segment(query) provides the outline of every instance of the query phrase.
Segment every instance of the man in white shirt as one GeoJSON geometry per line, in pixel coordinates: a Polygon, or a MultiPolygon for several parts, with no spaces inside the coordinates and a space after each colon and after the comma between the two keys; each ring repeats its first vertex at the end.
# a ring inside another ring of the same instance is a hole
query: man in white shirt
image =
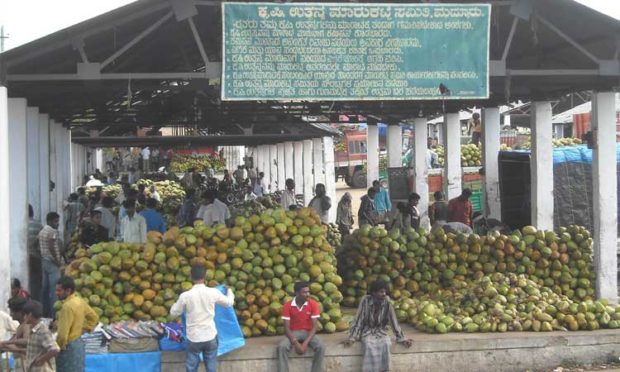
{"type": "Polygon", "coordinates": [[[294,190],[295,186],[294,180],[289,178],[285,182],[286,189],[283,192],[281,198],[280,203],[283,209],[288,210],[291,205],[296,206],[296,199],[294,190]]]}
{"type": "Polygon", "coordinates": [[[145,148],[141,150],[141,156],[143,160],[143,171],[146,173],[150,171],[150,154],[151,154],[150,150],[148,146],[145,147],[145,148]]]}
{"type": "Polygon", "coordinates": [[[120,228],[120,233],[123,241],[127,243],[146,243],[147,226],[144,217],[136,213],[135,206],[135,200],[131,199],[127,199],[123,204],[127,215],[121,219],[120,228]]]}
{"type": "Polygon", "coordinates": [[[150,188],[150,197],[156,200],[158,201],[156,202],[161,202],[161,197],[159,193],[158,194],[157,189],[155,185],[151,185],[150,188]]]}
{"type": "Polygon", "coordinates": [[[209,190],[203,194],[203,203],[197,212],[196,219],[202,219],[207,226],[209,226],[221,223],[225,224],[231,217],[230,211],[226,205],[216,197],[215,191],[209,190]]]}
{"type": "Polygon", "coordinates": [[[226,286],[226,295],[222,294],[218,289],[205,286],[206,267],[199,265],[194,265],[191,269],[191,277],[194,285],[190,290],[182,293],[177,301],[170,309],[170,315],[178,317],[185,312],[186,316],[188,344],[186,358],[186,371],[191,372],[198,370],[201,353],[204,357],[205,368],[207,372],[216,372],[218,343],[214,317],[216,304],[226,307],[231,307],[234,303],[234,295],[231,289],[226,286]]]}

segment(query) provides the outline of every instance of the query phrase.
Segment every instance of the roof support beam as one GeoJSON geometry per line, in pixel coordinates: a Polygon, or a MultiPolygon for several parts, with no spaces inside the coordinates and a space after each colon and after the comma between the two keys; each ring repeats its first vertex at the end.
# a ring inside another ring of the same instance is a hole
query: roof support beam
{"type": "Polygon", "coordinates": [[[209,60],[206,53],[200,36],[195,25],[194,21],[192,17],[191,17],[187,19],[199,51],[204,63],[206,68],[209,62],[209,60]]]}
{"type": "Polygon", "coordinates": [[[599,65],[599,59],[594,55],[566,34],[561,30],[554,25],[548,20],[542,16],[536,13],[536,18],[557,34],[568,42],[590,59],[599,65]]]}
{"type": "Polygon", "coordinates": [[[513,21],[509,35],[507,39],[505,47],[502,56],[502,61],[506,61],[512,42],[517,26],[519,19],[516,15],[513,19],[513,21]]]}
{"type": "Polygon", "coordinates": [[[169,19],[173,16],[173,12],[170,11],[157,21],[139,34],[133,39],[126,44],[120,49],[101,63],[101,69],[105,68],[109,64],[119,57],[133,46],[143,39],[151,33],[158,28],[169,19]]]}
{"type": "MultiPolygon", "coordinates": [[[[176,72],[154,73],[108,73],[100,74],[98,79],[105,80],[125,80],[129,79],[136,80],[163,80],[168,79],[173,80],[212,79],[221,77],[221,63],[217,62],[209,62],[206,71],[202,72],[176,72]]],[[[7,81],[69,81],[92,80],[76,74],[11,74],[7,76],[7,81]]]]}

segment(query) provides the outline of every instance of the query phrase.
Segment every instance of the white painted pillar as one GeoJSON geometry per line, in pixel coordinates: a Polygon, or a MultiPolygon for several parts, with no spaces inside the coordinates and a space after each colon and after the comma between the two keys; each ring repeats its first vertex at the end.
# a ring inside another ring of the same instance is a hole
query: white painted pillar
{"type": "Polygon", "coordinates": [[[485,213],[488,218],[493,218],[501,220],[501,205],[499,185],[499,174],[498,155],[500,147],[500,117],[499,108],[493,107],[491,108],[483,108],[482,113],[482,145],[484,174],[485,208],[485,213]]]}
{"type": "Polygon", "coordinates": [[[269,184],[270,193],[275,192],[278,188],[277,181],[278,183],[278,175],[277,168],[278,170],[277,161],[277,145],[269,145],[269,168],[270,176],[268,186],[269,184]]]}
{"type": "Polygon", "coordinates": [[[329,211],[328,220],[331,223],[335,222],[338,201],[336,198],[336,183],[334,159],[334,142],[332,137],[326,136],[328,137],[323,137],[323,157],[325,172],[325,177],[326,195],[331,199],[332,205],[329,211]]]}
{"type": "Polygon", "coordinates": [[[428,216],[429,195],[428,172],[426,157],[427,155],[427,143],[428,133],[427,118],[416,118],[414,121],[414,153],[412,159],[412,165],[414,172],[414,177],[413,188],[416,193],[420,195],[420,200],[418,206],[418,210],[424,215],[428,216]]]}
{"type": "Polygon", "coordinates": [[[11,276],[19,279],[25,288],[29,288],[27,241],[28,215],[28,169],[27,161],[28,157],[27,142],[27,101],[23,98],[9,98],[8,103],[9,149],[9,192],[10,198],[8,206],[4,212],[10,215],[9,226],[11,276]]]}
{"type": "MultiPolygon", "coordinates": [[[[293,142],[284,142],[284,155],[285,179],[294,179],[294,147],[293,142]]],[[[282,187],[285,189],[285,186],[282,187]]]]}
{"type": "Polygon", "coordinates": [[[101,148],[97,148],[95,151],[95,169],[98,169],[103,172],[103,152],[101,148]]]}
{"type": "Polygon", "coordinates": [[[444,116],[443,130],[444,138],[444,153],[445,158],[443,182],[447,200],[453,199],[461,194],[462,190],[461,150],[461,131],[459,117],[459,113],[449,113],[444,116]]]}
{"type": "Polygon", "coordinates": [[[304,205],[308,206],[309,203],[313,196],[314,179],[313,154],[313,140],[304,140],[303,143],[303,183],[304,205]]]}
{"type": "Polygon", "coordinates": [[[9,212],[10,198],[9,180],[10,182],[9,129],[7,88],[0,86],[0,204],[2,212],[0,215],[0,257],[4,257],[0,262],[0,310],[4,311],[8,313],[8,307],[7,303],[10,296],[10,288],[11,262],[10,258],[11,246],[10,235],[12,215],[9,212]]]}
{"type": "Polygon", "coordinates": [[[314,186],[319,183],[325,184],[324,163],[323,155],[323,151],[322,146],[323,148],[322,138],[312,138],[313,148],[313,158],[314,180],[314,186]]]}
{"type": "Polygon", "coordinates": [[[304,187],[304,173],[303,152],[304,154],[303,147],[303,141],[298,141],[293,144],[294,150],[293,162],[294,166],[294,179],[296,187],[296,194],[302,194],[304,187]]]}
{"type": "Polygon", "coordinates": [[[47,114],[39,114],[39,129],[38,133],[39,137],[39,155],[40,173],[39,177],[40,199],[40,219],[41,223],[45,224],[47,214],[50,210],[50,193],[49,189],[50,177],[50,141],[49,136],[50,132],[49,117],[47,114]]]}
{"type": "Polygon", "coordinates": [[[286,161],[285,160],[285,150],[284,143],[278,143],[277,146],[277,155],[278,163],[277,167],[278,181],[278,185],[277,190],[285,190],[285,182],[286,178],[285,171],[286,173],[285,165],[286,161]]]}
{"type": "Polygon", "coordinates": [[[378,180],[379,176],[379,134],[378,125],[368,125],[367,128],[367,187],[371,187],[374,180],[378,180]]]}
{"type": "Polygon", "coordinates": [[[550,102],[533,102],[531,105],[531,160],[530,164],[531,170],[531,224],[540,229],[553,230],[554,225],[553,221],[554,213],[553,182],[553,158],[552,135],[552,111],[550,102]]]}
{"type": "Polygon", "coordinates": [[[41,216],[40,174],[39,139],[39,112],[37,107],[28,107],[26,115],[27,125],[27,158],[28,186],[28,202],[33,208],[34,218],[38,220],[41,216]]]}
{"type": "Polygon", "coordinates": [[[270,170],[269,163],[270,159],[269,152],[269,146],[267,145],[261,145],[260,147],[261,155],[260,172],[264,172],[264,176],[265,184],[268,186],[270,183],[270,170]]]}
{"type": "Polygon", "coordinates": [[[388,163],[388,167],[393,168],[402,167],[402,140],[401,129],[400,125],[388,125],[387,130],[387,143],[388,163]]]}
{"type": "MultiPolygon", "coordinates": [[[[71,131],[67,128],[63,128],[64,140],[64,144],[63,153],[65,161],[64,163],[65,165],[64,169],[65,173],[64,181],[65,189],[65,200],[69,196],[71,192],[76,191],[71,188],[71,182],[72,176],[70,164],[72,163],[72,158],[70,149],[71,143],[71,131]]],[[[105,182],[105,180],[102,181],[105,182]]]]}
{"type": "Polygon", "coordinates": [[[593,152],[592,166],[593,174],[593,198],[594,230],[593,234],[594,246],[594,263],[596,271],[596,294],[599,299],[608,299],[611,304],[618,304],[617,269],[617,179],[616,160],[616,104],[614,92],[595,92],[592,98],[592,118],[591,125],[596,146],[593,152]]]}

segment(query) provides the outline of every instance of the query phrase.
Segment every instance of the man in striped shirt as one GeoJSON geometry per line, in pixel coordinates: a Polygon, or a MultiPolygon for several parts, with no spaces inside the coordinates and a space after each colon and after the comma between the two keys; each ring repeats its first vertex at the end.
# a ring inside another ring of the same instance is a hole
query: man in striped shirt
{"type": "Polygon", "coordinates": [[[55,212],[49,212],[46,217],[46,224],[40,232],[38,236],[41,253],[43,282],[42,283],[42,300],[45,317],[52,317],[53,313],[53,305],[57,299],[55,293],[55,285],[60,277],[60,268],[63,264],[62,251],[62,240],[59,233],[58,228],[60,221],[60,216],[55,212]]]}

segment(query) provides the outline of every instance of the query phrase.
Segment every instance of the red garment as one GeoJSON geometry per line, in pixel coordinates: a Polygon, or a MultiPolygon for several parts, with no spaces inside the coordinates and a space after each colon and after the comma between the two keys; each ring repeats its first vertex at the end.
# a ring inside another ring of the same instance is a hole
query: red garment
{"type": "Polygon", "coordinates": [[[312,318],[320,318],[320,306],[316,302],[309,298],[300,308],[298,308],[294,298],[293,300],[288,302],[283,306],[282,315],[282,319],[290,321],[289,328],[292,331],[304,330],[309,331],[313,329],[312,318]]]}
{"type": "Polygon", "coordinates": [[[26,289],[20,288],[19,293],[18,291],[17,297],[21,297],[27,300],[31,299],[30,298],[30,294],[25,290],[26,289]]]}
{"type": "Polygon", "coordinates": [[[469,199],[464,200],[464,201],[457,197],[449,201],[448,208],[448,222],[460,222],[469,226],[472,226],[471,221],[473,207],[469,199]]]}

